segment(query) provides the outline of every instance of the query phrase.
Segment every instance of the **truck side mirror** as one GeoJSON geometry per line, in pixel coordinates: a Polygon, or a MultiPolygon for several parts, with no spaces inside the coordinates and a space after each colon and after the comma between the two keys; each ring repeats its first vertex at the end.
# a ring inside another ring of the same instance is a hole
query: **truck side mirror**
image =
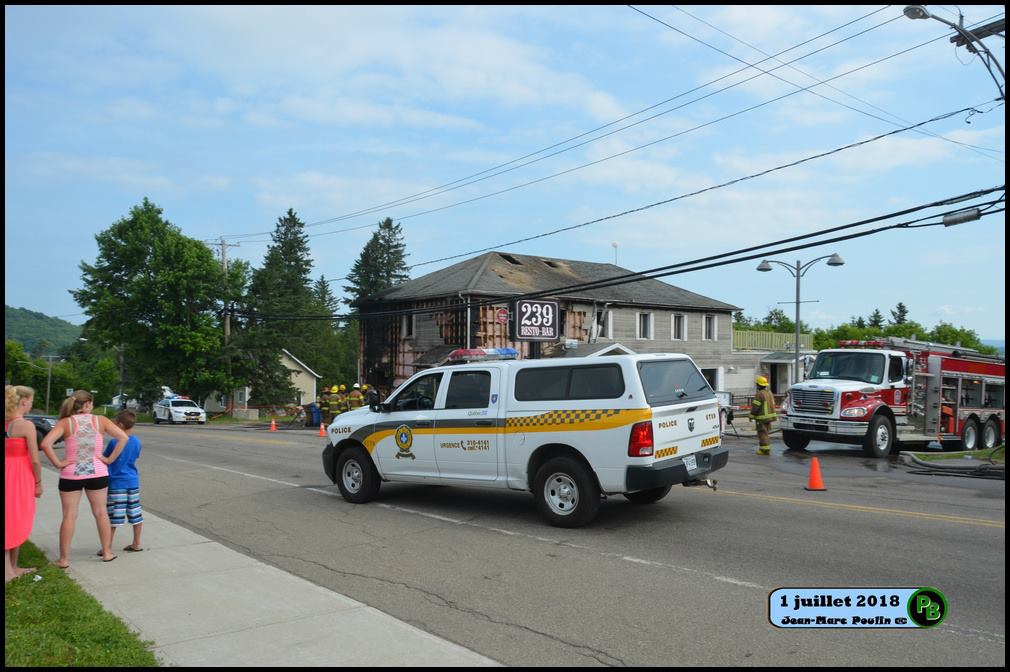
{"type": "Polygon", "coordinates": [[[379,393],[373,389],[369,389],[367,394],[369,409],[374,412],[389,412],[388,405],[380,403],[379,393]]]}

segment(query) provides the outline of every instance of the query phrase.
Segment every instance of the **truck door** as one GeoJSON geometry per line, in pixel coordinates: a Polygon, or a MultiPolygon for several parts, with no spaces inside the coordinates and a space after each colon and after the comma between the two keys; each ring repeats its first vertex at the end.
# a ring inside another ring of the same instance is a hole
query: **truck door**
{"type": "Polygon", "coordinates": [[[888,357],[886,373],[886,381],[881,394],[883,399],[894,413],[898,424],[909,424],[908,414],[910,391],[906,382],[905,369],[905,356],[892,353],[888,357]]]}
{"type": "Polygon", "coordinates": [[[376,425],[376,445],[372,452],[373,459],[377,458],[382,472],[385,476],[394,478],[398,475],[429,478],[434,482],[438,482],[438,476],[434,445],[434,430],[435,406],[438,401],[443,373],[439,372],[419,377],[402,389],[390,402],[390,413],[382,418],[381,424],[376,425]]]}
{"type": "Polygon", "coordinates": [[[435,453],[440,475],[444,483],[487,482],[497,478],[499,450],[503,427],[499,426],[499,410],[503,402],[500,396],[500,371],[495,368],[480,369],[468,368],[451,372],[443,408],[437,411],[435,421],[435,453]]]}

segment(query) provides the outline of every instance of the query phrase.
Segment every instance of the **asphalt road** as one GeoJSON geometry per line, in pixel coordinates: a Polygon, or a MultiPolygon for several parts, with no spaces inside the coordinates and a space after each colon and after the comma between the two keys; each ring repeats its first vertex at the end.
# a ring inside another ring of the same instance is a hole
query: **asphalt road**
{"type": "MultiPolygon", "coordinates": [[[[150,425],[137,428],[144,445],[140,465],[144,508],[211,538],[509,665],[831,665],[1005,665],[1005,482],[915,475],[893,462],[864,459],[857,449],[813,445],[811,454],[792,455],[776,444],[771,457],[753,456],[753,441],[728,438],[730,465],[717,474],[719,490],[676,487],[662,502],[640,508],[618,497],[605,502],[596,521],[587,528],[566,531],[543,524],[530,494],[465,488],[383,484],[377,503],[348,505],[322,472],[320,453],[325,440],[308,431],[267,431],[150,425]],[[945,623],[931,630],[791,630],[772,627],[768,620],[768,593],[782,586],[829,587],[860,586],[894,587],[933,586],[943,591],[951,607],[945,623]],[[827,492],[806,492],[810,455],[818,455],[827,492]]],[[[145,538],[145,546],[156,550],[157,538],[145,538]]]]}

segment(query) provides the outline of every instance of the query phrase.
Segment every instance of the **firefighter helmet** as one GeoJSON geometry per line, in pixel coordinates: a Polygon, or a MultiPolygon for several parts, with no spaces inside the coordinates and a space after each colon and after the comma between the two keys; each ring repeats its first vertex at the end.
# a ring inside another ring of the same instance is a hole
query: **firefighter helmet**
{"type": "Polygon", "coordinates": [[[755,379],[756,384],[761,387],[768,387],[768,381],[766,377],[762,375],[758,375],[755,379]]]}

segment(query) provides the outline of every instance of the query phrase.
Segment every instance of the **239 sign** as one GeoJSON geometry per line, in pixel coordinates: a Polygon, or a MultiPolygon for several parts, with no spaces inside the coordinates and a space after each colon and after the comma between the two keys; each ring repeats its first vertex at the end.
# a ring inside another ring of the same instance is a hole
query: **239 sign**
{"type": "Polygon", "coordinates": [[[558,302],[552,301],[520,300],[515,303],[513,312],[514,318],[514,339],[520,341],[553,341],[558,340],[560,315],[558,302]]]}

